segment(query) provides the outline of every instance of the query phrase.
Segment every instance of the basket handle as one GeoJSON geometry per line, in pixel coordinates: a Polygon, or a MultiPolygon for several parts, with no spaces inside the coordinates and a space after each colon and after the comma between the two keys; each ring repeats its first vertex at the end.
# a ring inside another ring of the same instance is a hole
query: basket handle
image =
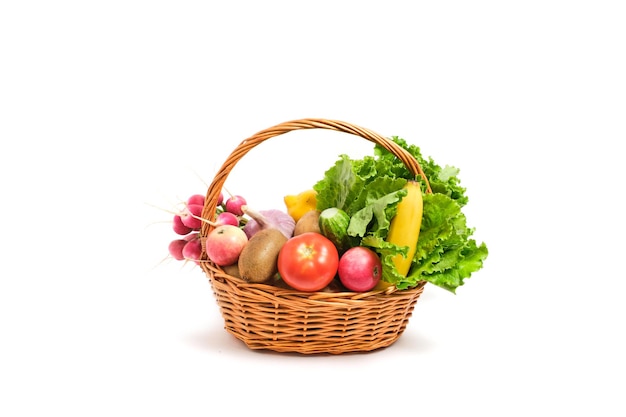
{"type": "MultiPolygon", "coordinates": [[[[412,155],[393,141],[365,128],[342,121],[312,118],[306,118],[285,122],[263,130],[242,141],[232,152],[226,160],[214,178],[208,189],[202,216],[203,218],[212,219],[217,207],[217,201],[229,174],[238,161],[253,148],[262,142],[273,137],[292,131],[304,129],[327,129],[352,134],[382,146],[397,157],[416,177],[421,176],[425,182],[428,192],[432,192],[429,182],[420,165],[412,155]]],[[[213,227],[205,222],[201,230],[201,236],[206,236],[213,227]]]]}

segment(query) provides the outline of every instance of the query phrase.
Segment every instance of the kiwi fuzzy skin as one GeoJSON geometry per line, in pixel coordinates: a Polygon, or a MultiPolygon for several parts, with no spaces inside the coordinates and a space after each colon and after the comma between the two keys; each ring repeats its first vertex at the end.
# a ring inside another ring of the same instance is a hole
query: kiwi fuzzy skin
{"type": "Polygon", "coordinates": [[[239,256],[238,264],[240,277],[248,282],[257,283],[265,283],[275,276],[278,271],[277,264],[278,255],[282,247],[288,240],[286,236],[280,231],[274,228],[268,228],[259,231],[251,237],[239,256]]]}

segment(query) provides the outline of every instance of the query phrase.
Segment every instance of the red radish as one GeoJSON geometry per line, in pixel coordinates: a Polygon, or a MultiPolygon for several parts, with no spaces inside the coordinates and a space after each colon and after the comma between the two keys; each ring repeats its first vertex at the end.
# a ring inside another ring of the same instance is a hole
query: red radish
{"type": "Polygon", "coordinates": [[[185,259],[184,255],[183,254],[183,250],[184,246],[188,243],[188,240],[184,239],[176,239],[171,241],[168,247],[169,254],[175,259],[180,261],[181,260],[185,259]]]}
{"type": "Polygon", "coordinates": [[[198,232],[193,232],[187,235],[188,236],[183,237],[184,240],[189,241],[197,239],[199,239],[200,236],[198,232]]]}
{"type": "Polygon", "coordinates": [[[175,233],[181,235],[186,235],[190,233],[193,229],[183,224],[181,216],[179,214],[175,214],[173,220],[173,226],[172,226],[175,233]]]}
{"type": "Polygon", "coordinates": [[[194,205],[190,205],[185,208],[181,214],[177,215],[174,220],[174,229],[178,231],[178,234],[185,235],[193,231],[198,231],[203,223],[208,223],[215,227],[227,224],[239,226],[240,221],[239,217],[232,213],[228,212],[223,212],[219,214],[214,222],[208,220],[200,217],[203,210],[203,206],[194,205]]]}
{"type": "Polygon", "coordinates": [[[217,203],[217,206],[220,206],[224,204],[224,196],[223,192],[220,192],[217,203]]]}
{"type": "Polygon", "coordinates": [[[190,196],[188,200],[187,199],[187,204],[190,205],[194,204],[201,205],[203,206],[205,202],[205,196],[200,194],[195,194],[191,196],[190,196]]]}
{"type": "Polygon", "coordinates": [[[235,195],[228,198],[225,203],[225,210],[234,214],[238,216],[242,216],[244,214],[242,208],[247,202],[243,196],[235,195]]]}
{"type": "Polygon", "coordinates": [[[188,204],[180,215],[182,223],[186,226],[192,229],[197,230],[201,227],[203,220],[201,219],[201,215],[203,210],[203,206],[196,204],[188,204]]]}
{"type": "Polygon", "coordinates": [[[239,226],[239,216],[238,218],[235,214],[228,212],[221,212],[217,217],[215,223],[216,226],[224,225],[227,224],[235,226],[239,226]]]}
{"type": "Polygon", "coordinates": [[[231,265],[238,261],[239,255],[249,240],[241,228],[231,225],[222,225],[212,230],[206,238],[205,245],[207,255],[211,261],[220,266],[224,266],[231,265]]]}
{"type": "Polygon", "coordinates": [[[382,265],[379,256],[371,249],[361,246],[357,246],[349,249],[341,256],[338,266],[338,275],[342,284],[351,291],[362,292],[368,291],[372,289],[377,285],[381,278],[382,272],[382,265]]]}
{"type": "Polygon", "coordinates": [[[186,242],[182,249],[182,255],[184,259],[193,261],[198,265],[202,252],[201,242],[200,239],[193,239],[186,242]]]}

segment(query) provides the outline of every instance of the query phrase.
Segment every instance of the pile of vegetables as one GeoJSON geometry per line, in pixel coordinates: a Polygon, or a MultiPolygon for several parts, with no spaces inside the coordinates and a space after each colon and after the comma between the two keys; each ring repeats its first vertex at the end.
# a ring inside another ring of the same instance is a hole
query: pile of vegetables
{"type": "Polygon", "coordinates": [[[394,286],[401,290],[411,288],[425,281],[454,293],[473,273],[481,269],[488,254],[486,245],[475,241],[462,209],[468,202],[465,188],[461,187],[458,168],[437,165],[431,158],[424,158],[417,146],[409,145],[404,139],[394,136],[392,140],[410,153],[419,163],[428,179],[431,192],[427,192],[425,180],[409,171],[403,163],[380,145],[375,145],[373,155],[356,160],[342,154],[317,182],[298,194],[285,195],[285,209],[254,210],[242,196],[220,197],[214,219],[200,218],[204,202],[201,195],[193,195],[174,217],[173,230],[181,236],[170,243],[170,255],[178,260],[200,262],[201,248],[198,231],[202,222],[208,222],[215,226],[206,238],[205,246],[208,259],[229,274],[250,282],[271,284],[303,291],[367,291],[394,286]]]}

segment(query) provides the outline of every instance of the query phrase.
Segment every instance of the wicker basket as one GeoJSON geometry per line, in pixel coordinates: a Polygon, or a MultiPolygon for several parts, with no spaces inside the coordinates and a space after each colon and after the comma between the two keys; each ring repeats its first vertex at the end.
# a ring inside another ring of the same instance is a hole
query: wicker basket
{"type": "MultiPolygon", "coordinates": [[[[398,290],[392,286],[384,290],[359,293],[351,292],[303,292],[267,284],[254,284],[227,274],[219,267],[208,260],[204,251],[204,240],[213,227],[205,223],[200,232],[204,255],[200,264],[208,277],[225,323],[225,329],[252,349],[264,349],[279,352],[291,352],[304,354],[366,352],[386,347],[395,342],[405,330],[416,303],[424,288],[424,283],[407,290],[398,290]]],[[[302,119],[283,123],[259,132],[240,143],[223,164],[208,188],[203,217],[211,218],[216,209],[219,195],[231,170],[247,152],[267,139],[292,131],[303,129],[326,129],[348,133],[381,145],[399,158],[410,171],[428,181],[415,158],[392,141],[364,128],[340,121],[321,119],[302,119]]]]}

